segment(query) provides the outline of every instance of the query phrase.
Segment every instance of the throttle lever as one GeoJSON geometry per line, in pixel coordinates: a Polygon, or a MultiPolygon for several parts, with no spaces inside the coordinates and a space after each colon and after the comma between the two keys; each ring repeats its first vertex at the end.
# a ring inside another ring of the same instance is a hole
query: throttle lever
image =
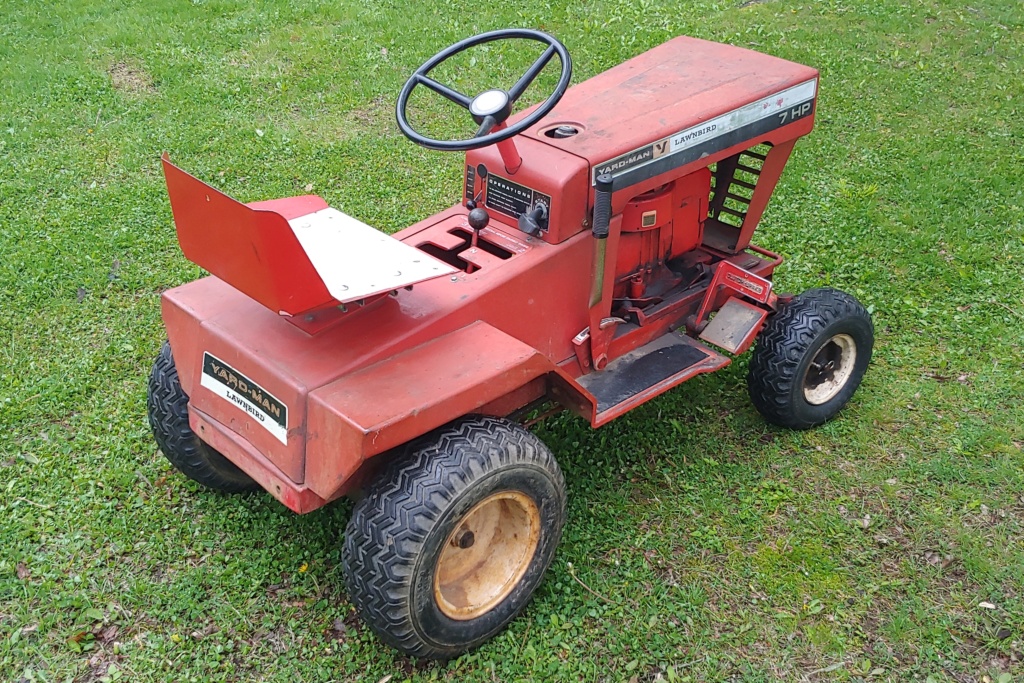
{"type": "Polygon", "coordinates": [[[602,240],[608,238],[611,214],[611,200],[613,188],[613,177],[606,173],[597,176],[595,183],[595,200],[592,233],[594,238],[602,240]]]}

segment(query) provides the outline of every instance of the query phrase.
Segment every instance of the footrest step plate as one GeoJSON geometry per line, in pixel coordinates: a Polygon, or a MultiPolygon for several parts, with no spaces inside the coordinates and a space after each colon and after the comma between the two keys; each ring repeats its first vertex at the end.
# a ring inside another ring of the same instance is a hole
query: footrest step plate
{"type": "Polygon", "coordinates": [[[601,425],[696,375],[716,370],[729,363],[730,359],[679,332],[670,332],[614,360],[604,370],[588,373],[576,381],[596,399],[596,412],[593,422],[594,426],[601,425]]]}
{"type": "Polygon", "coordinates": [[[734,297],[729,299],[700,334],[699,338],[734,354],[739,354],[746,350],[754,340],[768,314],[767,310],[734,297]]]}

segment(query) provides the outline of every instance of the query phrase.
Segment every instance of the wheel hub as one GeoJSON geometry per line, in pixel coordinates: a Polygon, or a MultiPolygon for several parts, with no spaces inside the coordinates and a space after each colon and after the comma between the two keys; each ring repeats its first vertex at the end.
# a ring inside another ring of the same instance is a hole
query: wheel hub
{"type": "Polygon", "coordinates": [[[453,538],[453,545],[461,549],[467,549],[473,546],[475,542],[475,534],[470,530],[460,530],[457,537],[453,538]]]}
{"type": "Polygon", "coordinates": [[[537,550],[540,533],[540,515],[538,507],[530,497],[518,491],[503,491],[489,496],[474,506],[463,518],[444,544],[434,572],[434,593],[436,602],[441,611],[450,618],[460,620],[474,619],[490,611],[509,595],[525,574],[537,550]]]}
{"type": "Polygon", "coordinates": [[[852,337],[846,334],[840,334],[832,337],[818,350],[808,367],[803,383],[804,399],[812,405],[821,405],[837,396],[851,377],[856,358],[856,345],[852,337]]]}

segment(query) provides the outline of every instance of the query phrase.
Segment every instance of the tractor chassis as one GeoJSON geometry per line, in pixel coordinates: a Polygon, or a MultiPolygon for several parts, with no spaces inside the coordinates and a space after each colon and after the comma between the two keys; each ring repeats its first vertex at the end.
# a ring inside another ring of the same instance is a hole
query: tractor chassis
{"type": "MultiPolygon", "coordinates": [[[[702,249],[698,260],[720,266],[690,285],[665,293],[661,302],[638,311],[625,311],[630,318],[614,318],[605,323],[614,328],[605,352],[613,360],[596,373],[589,355],[589,330],[584,330],[573,340],[578,354],[563,361],[550,371],[518,386],[498,389],[493,400],[476,399],[476,405],[466,404],[465,412],[504,417],[550,400],[581,415],[596,428],[691,378],[723,368],[732,360],[692,338],[708,326],[707,315],[730,301],[739,301],[736,284],[712,279],[712,273],[725,272],[720,263],[727,263],[767,286],[782,257],[752,244],[747,250],[733,255],[702,249]]],[[[253,435],[244,436],[211,416],[200,400],[192,400],[188,406],[190,427],[205,443],[229,459],[290,509],[305,514],[362,487],[380,464],[388,459],[375,457],[346,466],[343,484],[314,491],[301,475],[302,467],[282,468],[253,444],[253,435]]],[[[176,352],[185,353],[197,337],[180,319],[204,316],[203,309],[215,300],[217,309],[237,307],[238,330],[220,329],[217,334],[231,347],[247,347],[268,339],[288,339],[264,353],[283,360],[307,357],[306,338],[286,334],[295,323],[267,313],[262,307],[211,277],[190,284],[165,295],[165,316],[176,352]]],[[[484,375],[484,362],[522,352],[488,328],[453,333],[450,343],[464,343],[468,352],[431,356],[432,371],[441,377],[484,375]],[[487,349],[477,366],[466,362],[472,348],[487,349]]],[[[418,425],[429,416],[429,409],[410,403],[404,406],[388,405],[390,411],[400,413],[394,421],[418,425]]],[[[419,434],[390,432],[384,440],[372,435],[369,440],[398,448],[419,434]]],[[[761,327],[763,315],[744,327],[745,349],[761,327]]],[[[400,303],[402,292],[398,302],[388,297],[356,309],[352,313],[400,303]]],[[[333,431],[322,421],[306,427],[309,432],[333,431]]],[[[491,382],[517,381],[514,377],[488,377],[491,382]]],[[[330,367],[328,356],[318,358],[317,367],[330,367]]],[[[316,463],[318,455],[306,456],[307,467],[316,463]]],[[[338,457],[327,460],[331,468],[337,465],[338,457]]],[[[771,309],[767,302],[761,309],[766,316],[771,309]]],[[[317,325],[315,318],[305,324],[317,325]]],[[[319,321],[329,329],[330,322],[319,321]]]]}

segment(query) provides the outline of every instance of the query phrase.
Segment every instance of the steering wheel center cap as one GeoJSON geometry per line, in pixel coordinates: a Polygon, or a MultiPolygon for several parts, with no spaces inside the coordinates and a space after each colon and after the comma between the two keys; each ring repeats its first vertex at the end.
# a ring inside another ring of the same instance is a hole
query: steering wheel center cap
{"type": "Polygon", "coordinates": [[[510,106],[510,98],[507,92],[501,90],[493,89],[485,91],[474,98],[470,104],[469,108],[471,113],[476,117],[497,116],[510,106]]]}

